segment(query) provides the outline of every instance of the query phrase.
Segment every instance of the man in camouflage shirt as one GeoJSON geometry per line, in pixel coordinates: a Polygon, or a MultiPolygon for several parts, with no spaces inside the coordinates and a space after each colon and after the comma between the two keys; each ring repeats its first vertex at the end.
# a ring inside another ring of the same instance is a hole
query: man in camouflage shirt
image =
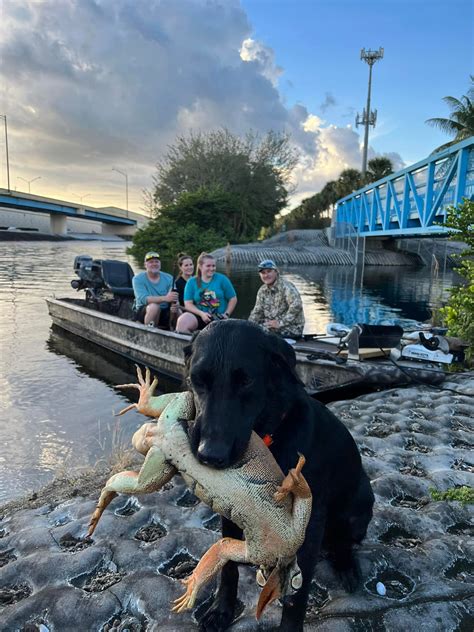
{"type": "Polygon", "coordinates": [[[276,264],[271,260],[263,260],[258,267],[260,277],[263,283],[258,292],[255,305],[248,319],[260,325],[266,329],[285,337],[298,338],[302,335],[305,322],[301,297],[295,286],[290,282],[280,277],[276,264]]]}

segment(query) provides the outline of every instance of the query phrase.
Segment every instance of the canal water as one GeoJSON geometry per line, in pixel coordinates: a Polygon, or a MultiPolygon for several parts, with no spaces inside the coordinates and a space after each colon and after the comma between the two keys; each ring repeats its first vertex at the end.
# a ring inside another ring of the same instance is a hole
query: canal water
{"type": "MultiPolygon", "coordinates": [[[[122,242],[69,241],[65,242],[0,242],[0,504],[36,489],[58,475],[75,472],[108,458],[112,451],[129,446],[131,435],[145,419],[133,410],[122,417],[113,416],[130,401],[112,386],[133,380],[129,363],[82,340],[52,329],[44,297],[78,296],[69,283],[74,278],[73,263],[75,255],[88,254],[93,257],[126,260],[138,271],[137,265],[125,252],[126,245],[122,242]]],[[[366,268],[361,286],[350,267],[297,266],[281,270],[297,286],[303,297],[307,333],[322,333],[329,322],[409,325],[430,318],[432,308],[445,300],[449,287],[460,279],[450,270],[433,279],[428,268],[366,268]]],[[[235,316],[245,318],[253,305],[259,282],[256,269],[233,269],[229,272],[240,299],[235,316]]],[[[160,382],[162,390],[170,390],[174,386],[164,380],[160,382]]]]}

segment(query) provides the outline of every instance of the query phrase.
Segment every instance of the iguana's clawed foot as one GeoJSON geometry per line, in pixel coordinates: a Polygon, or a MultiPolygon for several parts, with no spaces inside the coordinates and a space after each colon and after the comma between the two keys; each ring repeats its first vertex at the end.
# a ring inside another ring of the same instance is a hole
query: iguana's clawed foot
{"type": "Polygon", "coordinates": [[[136,367],[137,372],[138,384],[136,383],[124,384],[115,386],[116,389],[131,388],[139,390],[139,401],[126,407],[116,414],[117,417],[124,414],[130,410],[135,409],[144,414],[155,415],[152,410],[149,414],[148,410],[150,399],[154,394],[158,381],[156,377],[151,383],[151,375],[150,370],[147,366],[144,379],[142,371],[138,365],[136,367]]]}
{"type": "Polygon", "coordinates": [[[274,494],[274,498],[277,502],[281,502],[289,493],[293,493],[296,496],[305,497],[309,494],[311,494],[309,487],[305,479],[301,473],[301,471],[305,463],[305,457],[300,454],[298,462],[295,468],[291,469],[285,477],[281,485],[277,487],[277,490],[274,494]]]}
{"type": "Polygon", "coordinates": [[[172,603],[176,604],[171,608],[173,612],[179,613],[185,610],[190,609],[194,606],[195,601],[198,589],[195,576],[192,574],[187,578],[181,581],[186,587],[186,592],[172,603]]]}
{"type": "Polygon", "coordinates": [[[88,527],[88,531],[87,536],[91,537],[94,532],[99,521],[105,509],[110,503],[117,495],[116,491],[110,490],[104,490],[101,495],[98,503],[94,512],[91,517],[88,527]]]}

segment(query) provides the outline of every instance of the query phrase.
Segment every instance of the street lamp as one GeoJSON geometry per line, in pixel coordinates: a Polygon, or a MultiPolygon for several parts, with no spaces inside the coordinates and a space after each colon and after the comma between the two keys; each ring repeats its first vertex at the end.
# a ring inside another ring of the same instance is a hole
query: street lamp
{"type": "Polygon", "coordinates": [[[4,120],[5,141],[6,155],[6,159],[7,177],[8,191],[10,191],[10,180],[9,161],[8,144],[7,123],[7,116],[2,114],[1,113],[0,118],[4,120]]]}
{"type": "Polygon", "coordinates": [[[82,200],[86,197],[90,196],[91,194],[78,195],[77,194],[72,193],[70,194],[79,199],[82,205],[82,200]]]}
{"type": "Polygon", "coordinates": [[[28,193],[31,193],[31,183],[39,179],[41,179],[41,176],[36,177],[32,179],[28,180],[22,177],[18,176],[16,178],[22,180],[28,184],[28,193]]]}
{"type": "Polygon", "coordinates": [[[371,125],[375,127],[377,115],[377,110],[371,111],[370,108],[371,94],[372,68],[376,61],[383,58],[384,54],[384,49],[380,47],[378,51],[362,49],[360,55],[361,60],[365,61],[369,66],[369,73],[368,90],[367,103],[366,107],[363,111],[362,117],[359,118],[359,114],[357,114],[356,121],[356,126],[363,125],[365,126],[362,168],[362,176],[365,175],[367,167],[368,140],[369,134],[369,126],[371,125]]]}
{"type": "Polygon", "coordinates": [[[128,216],[128,174],[116,168],[112,168],[112,171],[115,171],[125,177],[126,195],[126,202],[127,218],[128,216]]]}

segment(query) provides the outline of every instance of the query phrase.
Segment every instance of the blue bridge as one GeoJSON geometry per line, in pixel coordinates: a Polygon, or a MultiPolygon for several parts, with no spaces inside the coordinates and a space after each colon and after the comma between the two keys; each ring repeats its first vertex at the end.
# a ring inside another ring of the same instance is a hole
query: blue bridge
{"type": "Polygon", "coordinates": [[[381,237],[440,236],[447,233],[447,229],[439,225],[446,220],[446,207],[460,204],[464,198],[474,199],[474,136],[432,155],[426,159],[356,191],[337,202],[332,226],[333,240],[338,240],[357,237],[381,237]]]}

